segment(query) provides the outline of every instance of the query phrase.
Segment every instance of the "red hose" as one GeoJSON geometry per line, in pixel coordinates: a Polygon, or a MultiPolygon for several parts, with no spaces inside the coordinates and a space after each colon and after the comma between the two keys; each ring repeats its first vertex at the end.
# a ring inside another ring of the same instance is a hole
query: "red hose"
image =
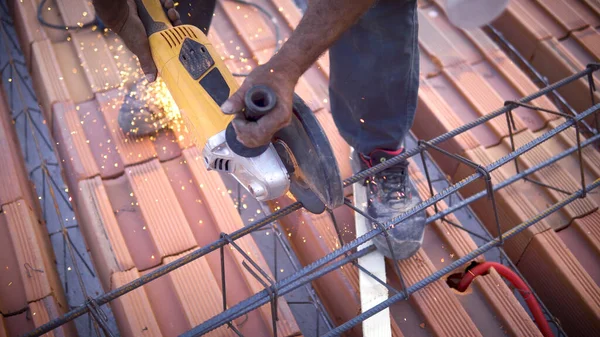
{"type": "Polygon", "coordinates": [[[552,337],[554,336],[542,311],[539,304],[528,287],[522,279],[509,268],[499,263],[493,262],[483,262],[465,273],[458,285],[457,290],[464,292],[469,286],[475,277],[483,274],[493,267],[499,274],[510,282],[521,294],[529,308],[539,329],[544,337],[552,337]]]}

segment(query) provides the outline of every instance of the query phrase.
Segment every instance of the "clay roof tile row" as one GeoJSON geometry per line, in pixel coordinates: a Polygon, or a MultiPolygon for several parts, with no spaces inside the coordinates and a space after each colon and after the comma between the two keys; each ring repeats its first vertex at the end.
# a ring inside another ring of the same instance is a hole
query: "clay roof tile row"
{"type": "MultiPolygon", "coordinates": [[[[105,290],[114,289],[162,265],[243,226],[225,184],[212,172],[205,171],[198,148],[190,147],[185,134],[175,129],[142,140],[123,136],[115,120],[123,98],[122,84],[135,79],[136,63],[117,37],[93,32],[63,32],[39,28],[31,10],[37,8],[34,0],[12,3],[20,39],[26,54],[31,45],[30,67],[38,98],[52,129],[83,232],[105,290]]],[[[502,106],[503,102],[537,91],[536,86],[482,30],[463,32],[451,26],[440,9],[426,0],[420,2],[421,91],[413,132],[421,139],[429,139],[469,122],[502,106]]],[[[592,277],[594,264],[577,260],[591,254],[598,258],[597,196],[578,201],[505,243],[505,249],[568,332],[590,332],[598,329],[598,285],[592,277]],[[578,231],[572,244],[560,233],[574,228],[578,231]],[[574,250],[576,245],[587,247],[583,252],[574,250]],[[558,291],[564,282],[569,291],[558,291]]],[[[394,335],[449,335],[488,334],[491,329],[518,335],[539,336],[537,328],[496,272],[477,279],[469,293],[458,294],[440,280],[413,296],[409,302],[397,304],[392,309],[394,335]]],[[[122,334],[134,336],[140,331],[158,335],[176,335],[220,311],[220,259],[217,251],[120,298],[112,304],[122,334]],[[211,306],[197,305],[209,301],[211,306]]],[[[534,66],[547,65],[563,77],[581,69],[585,59],[597,54],[595,42],[597,15],[590,15],[579,5],[517,0],[496,23],[509,39],[520,34],[515,44],[530,58],[535,52],[534,66]],[[550,17],[543,6],[560,6],[571,8],[550,17]],[[570,42],[558,41],[573,29],[570,42]],[[579,46],[575,53],[569,42],[579,46]]],[[[245,72],[267,61],[276,46],[269,23],[256,10],[229,2],[219,2],[209,37],[232,71],[245,72]]],[[[399,264],[410,284],[477,247],[466,233],[439,220],[429,226],[425,245],[416,257],[399,264]]],[[[297,211],[281,221],[303,266],[340,247],[333,220],[329,214],[315,215],[297,211]]],[[[327,100],[328,59],[325,54],[302,78],[296,90],[316,113],[332,143],[344,178],[350,176],[349,149],[335,129],[327,100]]],[[[560,192],[522,180],[495,193],[503,231],[521,223],[563,197],[560,192]]],[[[442,144],[443,148],[482,164],[489,164],[510,151],[506,121],[499,118],[442,144]]],[[[338,325],[360,312],[357,267],[348,265],[312,283],[331,317],[338,325]]],[[[235,250],[225,249],[227,283],[227,305],[233,305],[264,288],[242,267],[244,257],[235,250]]],[[[517,146],[564,121],[554,116],[521,108],[515,110],[517,146]]],[[[533,175],[536,179],[572,192],[579,187],[575,154],[533,175]]],[[[571,129],[518,159],[522,170],[574,145],[575,133],[571,129]]],[[[302,15],[290,0],[261,1],[274,14],[285,40],[302,15]]],[[[270,334],[270,307],[266,306],[249,314],[249,320],[237,328],[270,334]]],[[[444,172],[456,182],[474,171],[437,153],[431,153],[444,172]]],[[[299,331],[286,301],[280,299],[278,329],[282,336],[299,331]]],[[[346,242],[354,236],[352,212],[346,206],[333,212],[346,242]]],[[[71,8],[47,11],[48,20],[77,21],[84,1],[71,8]]],[[[247,236],[237,242],[250,257],[268,271],[267,265],[254,240],[247,236]]],[[[488,201],[482,200],[471,205],[478,216],[494,235],[495,227],[488,201]]],[[[588,179],[598,178],[598,151],[589,147],[586,151],[584,173],[588,179]]],[[[495,184],[515,174],[514,166],[506,165],[492,174],[495,184]]],[[[413,169],[422,197],[429,196],[425,180],[413,169]]],[[[467,196],[483,189],[483,183],[471,183],[462,192],[467,196]]],[[[546,97],[533,102],[548,109],[554,106],[546,97]]],[[[274,210],[292,202],[283,198],[269,206],[274,210]]],[[[569,92],[579,98],[581,88],[569,92]]],[[[223,327],[220,333],[231,333],[223,327]]]]}

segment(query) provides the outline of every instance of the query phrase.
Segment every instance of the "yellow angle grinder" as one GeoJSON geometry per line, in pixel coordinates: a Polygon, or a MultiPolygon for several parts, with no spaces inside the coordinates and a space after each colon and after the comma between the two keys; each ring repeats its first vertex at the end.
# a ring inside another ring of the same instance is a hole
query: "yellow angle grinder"
{"type": "MultiPolygon", "coordinates": [[[[222,113],[220,107],[238,88],[238,84],[204,33],[197,27],[190,25],[172,26],[159,0],[136,0],[139,15],[146,29],[153,58],[159,73],[192,132],[198,146],[202,147],[206,169],[229,173],[259,201],[273,200],[289,192],[310,212],[320,214],[327,208],[334,209],[343,203],[343,186],[338,167],[330,143],[314,114],[298,96],[294,96],[292,122],[276,133],[270,144],[257,148],[249,148],[238,142],[231,121],[233,117],[222,113]]],[[[274,90],[265,86],[256,86],[247,91],[245,98],[245,117],[250,121],[255,121],[269,113],[278,103],[274,90]]]]}

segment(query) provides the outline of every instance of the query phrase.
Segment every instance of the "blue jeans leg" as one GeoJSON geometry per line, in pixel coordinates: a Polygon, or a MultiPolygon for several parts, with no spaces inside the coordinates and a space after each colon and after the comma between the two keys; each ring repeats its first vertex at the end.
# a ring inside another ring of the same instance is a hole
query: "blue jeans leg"
{"type": "Polygon", "coordinates": [[[412,125],[416,109],[419,80],[418,19],[415,0],[380,0],[330,48],[330,98],[333,117],[342,137],[359,152],[367,155],[376,149],[395,150],[403,147],[403,140],[412,125]]]}

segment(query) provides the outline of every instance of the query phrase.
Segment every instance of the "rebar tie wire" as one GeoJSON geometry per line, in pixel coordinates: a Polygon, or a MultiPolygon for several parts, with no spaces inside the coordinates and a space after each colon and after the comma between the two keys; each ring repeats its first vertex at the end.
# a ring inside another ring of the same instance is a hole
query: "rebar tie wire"
{"type": "MultiPolygon", "coordinates": [[[[296,288],[375,250],[374,245],[339,259],[339,258],[394,225],[444,199],[466,185],[482,177],[489,177],[489,173],[573,125],[600,109],[600,105],[595,105],[585,111],[566,120],[568,121],[485,167],[476,164],[476,173],[447,188],[416,206],[412,209],[398,216],[307,266],[282,281],[273,283],[262,291],[239,303],[181,336],[195,336],[201,333],[210,331],[237,318],[259,306],[264,299],[273,301],[273,295],[280,296],[296,288]]],[[[504,107],[426,142],[420,142],[418,146],[373,167],[360,172],[343,181],[344,186],[348,186],[424,151],[436,145],[471,129],[533,100],[581,78],[587,75],[590,85],[590,93],[594,91],[592,73],[600,69],[600,64],[592,63],[583,70],[559,81],[515,102],[508,102],[504,107]]],[[[301,208],[301,204],[296,202],[266,217],[217,240],[185,256],[165,265],[125,285],[97,297],[94,302],[100,306],[184,265],[222,247],[287,215],[301,208]]],[[[394,302],[425,286],[424,282],[432,277],[437,279],[446,273],[495,246],[500,245],[505,238],[515,235],[554,211],[532,218],[532,223],[527,222],[520,225],[490,241],[454,263],[401,292],[397,292],[394,296],[333,330],[329,333],[344,331],[394,302]]],[[[25,336],[39,336],[90,311],[89,306],[83,305],[27,333],[25,336]]],[[[493,199],[494,188],[487,184],[487,189],[452,207],[455,210],[485,195],[493,199]]],[[[600,184],[598,180],[586,188],[581,189],[566,199],[571,201],[581,197],[588,191],[600,184]]],[[[451,213],[449,208],[428,219],[427,224],[451,213]]],[[[518,174],[521,178],[534,171],[533,167],[518,174]]],[[[575,150],[580,151],[582,146],[579,142],[575,150]]],[[[591,138],[583,144],[592,144],[591,138]]],[[[264,275],[261,268],[256,269],[264,275]]],[[[508,179],[513,182],[518,179],[508,179]]],[[[563,153],[561,157],[568,155],[563,153]]],[[[555,205],[561,205],[564,201],[555,205]]]]}

